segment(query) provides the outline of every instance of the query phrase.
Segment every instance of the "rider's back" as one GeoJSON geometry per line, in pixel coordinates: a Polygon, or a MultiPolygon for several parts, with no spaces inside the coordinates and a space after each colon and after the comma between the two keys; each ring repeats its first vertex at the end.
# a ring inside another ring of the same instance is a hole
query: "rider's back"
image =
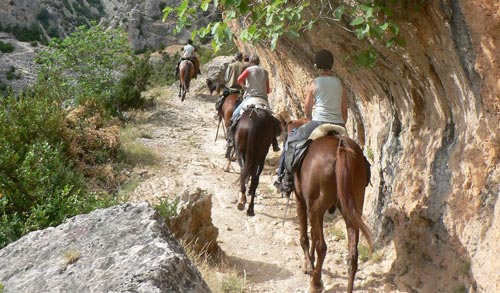
{"type": "Polygon", "coordinates": [[[320,76],[314,79],[315,84],[314,101],[315,108],[312,114],[312,120],[333,123],[344,123],[342,116],[342,98],[343,88],[340,79],[334,76],[320,76]]]}
{"type": "Polygon", "coordinates": [[[254,65],[247,68],[248,74],[246,81],[246,86],[245,97],[257,97],[267,99],[268,83],[268,72],[262,68],[256,65],[254,65]]]}
{"type": "Polygon", "coordinates": [[[236,61],[232,63],[228,66],[228,67],[225,78],[226,78],[226,88],[233,89],[241,89],[241,85],[237,81],[239,76],[244,70],[246,67],[245,63],[241,61],[236,61]]]}

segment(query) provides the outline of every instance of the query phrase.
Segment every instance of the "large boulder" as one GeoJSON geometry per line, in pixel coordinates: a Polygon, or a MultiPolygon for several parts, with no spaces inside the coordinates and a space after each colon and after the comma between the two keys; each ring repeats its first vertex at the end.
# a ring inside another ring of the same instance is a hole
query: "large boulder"
{"type": "Polygon", "coordinates": [[[199,272],[186,256],[183,249],[170,233],[163,220],[149,204],[143,202],[123,205],[97,210],[89,214],[76,216],[60,226],[30,233],[19,240],[0,250],[0,282],[4,287],[4,293],[15,292],[211,292],[199,272]]]}

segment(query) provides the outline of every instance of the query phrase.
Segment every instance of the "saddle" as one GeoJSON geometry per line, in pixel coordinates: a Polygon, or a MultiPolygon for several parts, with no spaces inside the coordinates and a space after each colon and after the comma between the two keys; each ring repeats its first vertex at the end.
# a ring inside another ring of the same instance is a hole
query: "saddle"
{"type": "Polygon", "coordinates": [[[288,142],[288,145],[285,154],[285,165],[286,171],[292,174],[297,171],[301,164],[308,150],[309,145],[316,139],[324,136],[331,135],[337,135],[348,136],[345,128],[341,126],[332,124],[322,124],[315,129],[310,135],[308,139],[288,142]]]}
{"type": "Polygon", "coordinates": [[[241,104],[241,98],[242,98],[241,94],[241,90],[237,89],[234,89],[224,88],[222,96],[221,96],[217,99],[215,104],[215,108],[217,112],[220,112],[222,108],[222,106],[227,96],[231,95],[229,94],[237,93],[239,94],[237,106],[240,102],[241,104]]]}
{"type": "Polygon", "coordinates": [[[247,110],[252,110],[259,109],[267,111],[271,116],[273,118],[275,138],[281,134],[281,123],[279,119],[275,117],[272,111],[269,107],[268,105],[261,103],[257,103],[253,104],[249,104],[245,106],[241,109],[241,115],[239,112],[238,115],[233,119],[235,120],[231,120],[231,124],[230,127],[235,129],[241,117],[243,112],[247,110]]]}

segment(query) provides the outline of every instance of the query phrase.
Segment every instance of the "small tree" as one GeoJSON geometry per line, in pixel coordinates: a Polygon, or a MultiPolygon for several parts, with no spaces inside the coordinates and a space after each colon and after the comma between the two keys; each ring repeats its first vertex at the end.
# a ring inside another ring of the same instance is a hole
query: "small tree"
{"type": "Polygon", "coordinates": [[[46,82],[52,87],[53,97],[74,104],[81,104],[88,100],[92,100],[98,104],[105,106],[110,105],[109,100],[113,95],[114,86],[119,80],[131,61],[132,53],[126,34],[120,29],[112,29],[106,30],[99,26],[93,26],[89,28],[82,26],[64,40],[54,39],[49,45],[48,49],[39,54],[37,61],[40,65],[39,84],[46,82]]]}

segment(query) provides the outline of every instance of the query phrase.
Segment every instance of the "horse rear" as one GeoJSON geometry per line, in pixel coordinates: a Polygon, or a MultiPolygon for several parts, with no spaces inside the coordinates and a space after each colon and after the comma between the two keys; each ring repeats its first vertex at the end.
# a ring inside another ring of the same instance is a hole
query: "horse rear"
{"type": "Polygon", "coordinates": [[[189,60],[186,59],[181,62],[179,66],[179,80],[180,78],[179,92],[178,96],[181,97],[182,102],[184,100],[187,92],[189,92],[190,82],[193,77],[194,77],[195,73],[195,67],[193,63],[189,60]]]}
{"type": "Polygon", "coordinates": [[[254,202],[256,190],[259,183],[259,178],[264,168],[265,160],[274,136],[274,123],[272,115],[266,110],[252,108],[245,111],[242,115],[238,123],[235,134],[235,154],[241,169],[239,181],[240,181],[240,198],[237,207],[240,211],[244,209],[246,202],[246,184],[251,179],[248,194],[251,198],[247,211],[247,215],[251,216],[255,215],[254,210],[254,202]]]}
{"type": "Polygon", "coordinates": [[[365,189],[369,181],[370,172],[369,165],[360,148],[351,138],[340,136],[324,136],[312,142],[300,168],[295,175],[295,190],[297,197],[297,211],[300,227],[300,242],[305,255],[305,262],[304,269],[305,273],[311,274],[310,292],[318,292],[322,291],[321,272],[327,249],[323,232],[323,217],[327,210],[333,212],[335,208],[339,209],[345,221],[348,235],[348,247],[349,251],[348,262],[349,267],[348,292],[352,292],[355,274],[357,270],[358,258],[357,246],[359,241],[359,231],[361,230],[367,240],[370,247],[372,246],[371,237],[368,227],[362,219],[365,189]],[[310,220],[311,250],[309,246],[309,240],[307,230],[308,219],[310,220]],[[315,265],[315,252],[318,257],[315,265]]]}

